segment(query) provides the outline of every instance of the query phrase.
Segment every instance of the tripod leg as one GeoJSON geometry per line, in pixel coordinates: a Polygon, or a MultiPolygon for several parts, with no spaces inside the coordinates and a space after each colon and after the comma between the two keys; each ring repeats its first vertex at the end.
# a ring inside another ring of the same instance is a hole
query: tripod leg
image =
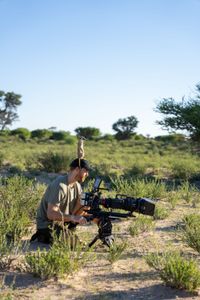
{"type": "Polygon", "coordinates": [[[88,246],[89,248],[93,246],[92,245],[99,239],[99,233],[89,244],[88,246]]]}

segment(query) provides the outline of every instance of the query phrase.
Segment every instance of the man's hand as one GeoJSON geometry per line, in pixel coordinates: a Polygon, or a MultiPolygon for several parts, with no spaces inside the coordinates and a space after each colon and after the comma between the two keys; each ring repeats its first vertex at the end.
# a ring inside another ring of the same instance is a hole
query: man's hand
{"type": "Polygon", "coordinates": [[[86,218],[82,217],[84,216],[75,215],[71,215],[71,222],[80,224],[81,225],[85,225],[87,222],[86,218]]]}

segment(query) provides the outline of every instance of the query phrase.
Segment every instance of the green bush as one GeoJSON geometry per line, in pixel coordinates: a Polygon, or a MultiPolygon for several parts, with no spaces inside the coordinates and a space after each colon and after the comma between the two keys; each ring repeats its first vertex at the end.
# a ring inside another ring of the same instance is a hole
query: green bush
{"type": "Polygon", "coordinates": [[[188,203],[192,203],[194,207],[196,207],[200,200],[199,194],[199,190],[193,185],[191,185],[188,181],[184,181],[186,182],[183,182],[179,189],[180,197],[188,203]]]}
{"type": "Polygon", "coordinates": [[[101,139],[107,141],[114,141],[115,139],[115,137],[111,134],[107,134],[103,135],[101,139]]]}
{"type": "Polygon", "coordinates": [[[11,131],[8,129],[4,129],[6,130],[0,130],[0,136],[6,136],[6,137],[10,135],[11,131]]]}
{"type": "Polygon", "coordinates": [[[70,132],[62,131],[54,131],[56,132],[52,132],[52,134],[51,139],[56,140],[60,140],[58,141],[62,140],[66,140],[70,135],[70,132]]]}
{"type": "Polygon", "coordinates": [[[183,134],[172,134],[168,135],[164,135],[155,137],[155,140],[158,141],[166,142],[171,143],[177,143],[184,142],[186,138],[185,137],[183,134]]]}
{"type": "Polygon", "coordinates": [[[5,158],[4,154],[0,152],[0,167],[4,166],[3,165],[4,159],[5,158]]]}
{"type": "Polygon", "coordinates": [[[174,191],[170,191],[167,196],[167,199],[170,204],[172,209],[174,209],[178,203],[180,199],[180,196],[178,192],[174,191]]]}
{"type": "Polygon", "coordinates": [[[136,236],[144,232],[147,232],[153,229],[154,227],[154,223],[152,218],[147,216],[139,215],[132,223],[129,228],[129,232],[131,235],[132,236],[136,236]]]}
{"type": "Polygon", "coordinates": [[[44,191],[44,185],[36,185],[33,181],[20,176],[16,176],[9,178],[5,179],[1,179],[0,184],[0,193],[1,197],[0,206],[0,227],[1,233],[8,237],[12,241],[19,241],[22,237],[28,233],[30,229],[29,225],[30,225],[32,220],[35,219],[35,214],[38,203],[44,191]]]}
{"type": "Polygon", "coordinates": [[[0,270],[4,271],[9,269],[14,261],[17,260],[17,259],[21,253],[20,253],[22,246],[21,242],[19,241],[16,242],[10,241],[2,228],[0,228],[0,270]]]}
{"type": "Polygon", "coordinates": [[[74,136],[69,136],[65,139],[65,143],[69,145],[72,145],[76,143],[77,142],[77,138],[74,136]]]}
{"type": "Polygon", "coordinates": [[[70,157],[63,154],[49,151],[49,152],[41,154],[38,158],[39,168],[44,171],[49,172],[58,172],[65,171],[68,169],[72,159],[70,157]]]}
{"type": "Polygon", "coordinates": [[[127,178],[141,177],[145,175],[145,172],[147,167],[145,163],[141,161],[137,161],[139,162],[135,162],[134,166],[123,175],[127,178]]]}
{"type": "Polygon", "coordinates": [[[124,251],[127,247],[127,243],[123,242],[119,243],[113,243],[109,249],[108,256],[108,261],[112,264],[118,260],[119,260],[119,259],[124,251]]]}
{"type": "Polygon", "coordinates": [[[180,159],[178,160],[172,161],[171,169],[172,169],[173,176],[176,178],[187,180],[193,177],[199,173],[200,167],[191,159],[180,159]]]}
{"type": "Polygon", "coordinates": [[[31,138],[45,139],[49,139],[52,135],[52,131],[45,129],[38,129],[31,131],[31,138]]]}
{"type": "Polygon", "coordinates": [[[11,135],[13,135],[17,136],[22,139],[25,140],[29,139],[31,135],[31,133],[28,129],[24,128],[18,128],[16,129],[15,129],[11,131],[11,135]]]}
{"type": "Polygon", "coordinates": [[[84,251],[80,245],[75,248],[77,249],[71,249],[71,245],[69,241],[65,240],[57,239],[49,250],[45,250],[41,251],[39,248],[36,252],[31,253],[27,253],[25,257],[26,263],[26,268],[28,272],[43,279],[46,279],[54,277],[61,277],[65,275],[68,275],[76,271],[85,264],[88,258],[89,253],[88,251],[84,251]]]}
{"type": "Polygon", "coordinates": [[[189,214],[183,218],[184,225],[183,230],[184,241],[192,248],[200,253],[200,215],[198,214],[189,214]]]}
{"type": "Polygon", "coordinates": [[[145,257],[147,264],[152,267],[158,271],[161,278],[166,284],[172,287],[179,289],[183,289],[187,290],[191,292],[195,291],[196,289],[200,287],[200,272],[197,263],[193,260],[182,257],[180,253],[176,252],[167,252],[162,254],[152,253],[145,257]]]}
{"type": "Polygon", "coordinates": [[[119,178],[120,177],[112,179],[112,184],[114,189],[119,193],[126,194],[132,197],[136,197],[137,198],[142,197],[146,197],[154,199],[159,198],[165,197],[166,193],[166,188],[165,184],[161,183],[160,182],[155,180],[149,181],[148,181],[144,179],[135,179],[129,180],[131,179],[124,179],[123,177],[119,178]]]}
{"type": "Polygon", "coordinates": [[[167,208],[162,204],[162,205],[158,203],[157,203],[155,207],[154,217],[153,215],[154,220],[161,220],[165,219],[169,216],[170,212],[171,211],[167,208]]]}

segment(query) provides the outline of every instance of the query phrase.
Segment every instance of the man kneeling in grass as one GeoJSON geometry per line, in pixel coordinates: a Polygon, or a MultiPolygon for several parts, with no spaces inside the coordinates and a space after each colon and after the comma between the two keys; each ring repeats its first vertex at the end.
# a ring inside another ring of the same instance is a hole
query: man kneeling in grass
{"type": "Polygon", "coordinates": [[[37,239],[37,241],[47,244],[51,244],[53,240],[52,234],[53,228],[55,231],[57,236],[59,236],[63,229],[63,224],[73,223],[75,229],[75,225],[79,224],[84,225],[87,221],[84,216],[85,212],[83,211],[83,207],[80,202],[82,190],[81,185],[89,174],[90,167],[88,162],[84,159],[76,159],[71,162],[69,171],[66,175],[60,176],[53,181],[48,187],[41,201],[37,211],[36,221],[37,223],[37,230],[35,234],[31,237],[31,242],[37,239]]]}

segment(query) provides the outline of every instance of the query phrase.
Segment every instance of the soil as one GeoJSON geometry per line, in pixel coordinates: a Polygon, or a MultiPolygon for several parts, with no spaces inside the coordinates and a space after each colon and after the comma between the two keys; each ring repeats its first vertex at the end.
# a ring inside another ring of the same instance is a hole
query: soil
{"type": "MultiPolygon", "coordinates": [[[[74,274],[62,279],[42,281],[42,280],[24,272],[15,270],[8,272],[1,272],[0,277],[2,282],[0,299],[21,299],[62,300],[66,299],[95,300],[119,299],[156,300],[185,299],[183,300],[200,299],[198,292],[194,294],[166,286],[159,277],[157,272],[148,266],[144,258],[145,254],[156,250],[163,251],[169,247],[183,250],[186,253],[192,253],[199,261],[199,255],[182,243],[181,238],[176,229],[184,214],[197,211],[189,205],[177,205],[166,220],[160,220],[155,222],[155,229],[149,232],[144,233],[134,238],[128,233],[128,228],[133,220],[125,220],[114,223],[113,233],[117,241],[125,241],[129,244],[118,261],[111,265],[107,258],[109,250],[98,241],[97,242],[94,251],[96,255],[96,259],[87,264],[84,268],[74,274]]],[[[97,229],[95,224],[79,227],[77,234],[83,239],[89,239],[95,236],[97,229]]],[[[31,245],[28,251],[32,251],[40,246],[38,242],[31,245]]]]}

